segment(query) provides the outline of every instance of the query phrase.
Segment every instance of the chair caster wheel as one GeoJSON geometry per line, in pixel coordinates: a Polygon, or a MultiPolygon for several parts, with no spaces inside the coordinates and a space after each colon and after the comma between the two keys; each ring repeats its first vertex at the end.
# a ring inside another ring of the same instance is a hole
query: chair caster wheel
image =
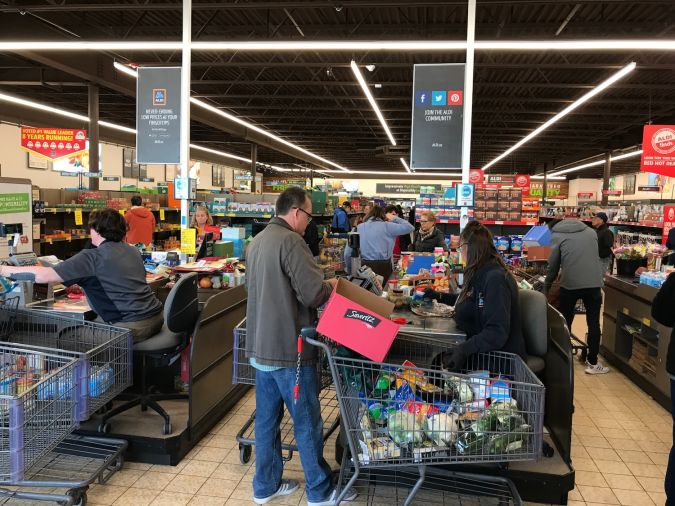
{"type": "Polygon", "coordinates": [[[100,424],[98,427],[98,432],[107,434],[111,432],[111,424],[108,422],[107,422],[100,424]]]}
{"type": "Polygon", "coordinates": [[[164,435],[168,435],[172,433],[172,427],[171,422],[165,422],[163,429],[163,433],[164,435]]]}

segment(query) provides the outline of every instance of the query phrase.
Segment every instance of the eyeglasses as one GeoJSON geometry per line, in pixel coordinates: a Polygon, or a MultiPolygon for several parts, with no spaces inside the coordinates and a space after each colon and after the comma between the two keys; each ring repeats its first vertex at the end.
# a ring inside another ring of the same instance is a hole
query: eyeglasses
{"type": "Polygon", "coordinates": [[[431,221],[427,220],[420,220],[420,223],[428,223],[431,221]]]}
{"type": "Polygon", "coordinates": [[[303,209],[299,207],[294,207],[294,209],[298,209],[298,210],[303,212],[306,216],[308,220],[309,221],[307,222],[312,221],[313,218],[312,215],[303,209]]]}

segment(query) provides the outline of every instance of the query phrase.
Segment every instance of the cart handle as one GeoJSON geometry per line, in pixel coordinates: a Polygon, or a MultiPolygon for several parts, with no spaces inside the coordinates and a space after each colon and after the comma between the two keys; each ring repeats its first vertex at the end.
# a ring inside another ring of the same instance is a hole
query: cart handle
{"type": "Polygon", "coordinates": [[[325,352],[330,353],[330,348],[324,343],[318,340],[317,341],[318,333],[315,327],[303,327],[300,332],[300,336],[304,342],[308,343],[308,344],[322,348],[325,352]]]}

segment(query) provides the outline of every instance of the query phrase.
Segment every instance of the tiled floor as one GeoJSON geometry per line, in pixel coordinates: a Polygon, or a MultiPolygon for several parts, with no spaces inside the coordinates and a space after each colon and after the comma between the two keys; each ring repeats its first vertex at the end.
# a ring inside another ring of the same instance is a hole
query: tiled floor
{"type": "MultiPolygon", "coordinates": [[[[672,435],[671,416],[621,374],[615,371],[603,376],[587,376],[578,362],[575,366],[575,411],[573,429],[573,463],[576,469],[576,489],[570,493],[569,504],[574,506],[608,504],[638,506],[664,505],[663,482],[672,435]]],[[[252,493],[253,462],[241,466],[235,436],[254,408],[254,397],[250,394],[176,467],[128,463],[123,471],[114,476],[108,485],[93,487],[89,493],[89,503],[96,505],[250,505],[252,493]]],[[[297,455],[286,467],[285,477],[304,480],[297,455]]],[[[297,506],[306,503],[302,492],[297,492],[283,501],[271,503],[297,506]]],[[[333,441],[329,441],[326,448],[327,457],[332,453],[333,441]]],[[[335,464],[331,454],[328,463],[335,464]]]]}

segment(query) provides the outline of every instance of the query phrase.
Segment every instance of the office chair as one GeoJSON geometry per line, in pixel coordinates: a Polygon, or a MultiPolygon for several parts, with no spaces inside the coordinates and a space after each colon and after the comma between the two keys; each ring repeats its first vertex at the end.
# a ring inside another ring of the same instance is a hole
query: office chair
{"type": "Polygon", "coordinates": [[[149,358],[162,365],[169,365],[174,357],[181,353],[188,345],[190,336],[196,325],[199,313],[198,306],[197,273],[190,273],[181,277],[171,290],[164,304],[164,316],[165,322],[161,331],[157,334],[141,342],[134,345],[134,354],[141,357],[142,362],[141,381],[141,393],[123,404],[114,408],[103,415],[98,428],[99,432],[109,433],[111,429],[109,419],[140,404],[142,412],[150,408],[160,415],[164,420],[163,434],[167,435],[172,433],[170,417],[157,401],[165,400],[188,399],[187,394],[150,394],[147,382],[147,370],[146,365],[149,358]]]}

